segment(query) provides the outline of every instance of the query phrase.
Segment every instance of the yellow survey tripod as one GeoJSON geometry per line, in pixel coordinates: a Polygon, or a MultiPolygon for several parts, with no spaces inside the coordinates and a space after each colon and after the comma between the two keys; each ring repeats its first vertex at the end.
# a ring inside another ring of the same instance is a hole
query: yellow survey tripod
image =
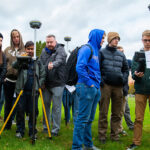
{"type": "MultiPolygon", "coordinates": [[[[36,80],[38,85],[39,85],[39,80],[37,75],[36,74],[36,65],[37,61],[36,63],[37,60],[33,60],[33,78],[34,76],[33,85],[32,93],[33,99],[33,124],[32,139],[32,144],[35,144],[35,102],[36,90],[35,88],[36,84],[36,80]]],[[[0,135],[1,135],[5,127],[13,112],[20,98],[23,93],[23,88],[25,87],[23,87],[18,96],[11,110],[4,123],[1,130],[0,131],[0,135]]],[[[53,138],[51,136],[51,134],[48,121],[45,109],[45,105],[44,104],[42,92],[41,88],[39,88],[39,93],[41,98],[43,111],[47,127],[48,131],[49,139],[53,138]]],[[[31,57],[29,58],[29,56],[23,57],[25,56],[21,56],[16,59],[32,59],[31,57]]]]}

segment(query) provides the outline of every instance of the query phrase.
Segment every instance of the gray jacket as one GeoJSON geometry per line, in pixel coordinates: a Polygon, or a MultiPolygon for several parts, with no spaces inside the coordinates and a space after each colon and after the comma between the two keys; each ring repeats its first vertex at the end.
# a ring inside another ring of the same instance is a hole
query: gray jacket
{"type": "Polygon", "coordinates": [[[45,48],[43,49],[41,54],[40,59],[44,66],[45,66],[46,76],[45,86],[47,87],[54,88],[52,87],[63,86],[65,83],[65,77],[64,72],[65,74],[65,69],[66,59],[67,55],[64,49],[64,45],[62,44],[57,44],[54,50],[51,51],[51,53],[48,53],[45,49],[45,48]],[[52,70],[48,70],[48,66],[49,62],[52,62],[53,64],[53,68],[52,70]]]}

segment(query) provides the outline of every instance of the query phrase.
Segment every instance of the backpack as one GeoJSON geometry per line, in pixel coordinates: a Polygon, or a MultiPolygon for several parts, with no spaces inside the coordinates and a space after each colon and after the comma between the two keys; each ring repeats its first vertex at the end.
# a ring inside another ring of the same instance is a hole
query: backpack
{"type": "Polygon", "coordinates": [[[76,47],[71,53],[67,61],[65,69],[65,84],[72,86],[72,85],[76,85],[78,78],[77,72],[76,71],[77,55],[80,48],[86,45],[87,46],[90,48],[91,52],[91,54],[88,61],[92,58],[93,52],[92,47],[88,44],[86,44],[79,47],[76,47]]]}

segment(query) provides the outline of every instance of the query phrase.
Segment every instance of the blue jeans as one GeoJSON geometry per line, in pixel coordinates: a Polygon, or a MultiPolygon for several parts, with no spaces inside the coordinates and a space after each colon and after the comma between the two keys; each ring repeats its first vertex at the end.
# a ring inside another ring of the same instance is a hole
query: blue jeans
{"type": "Polygon", "coordinates": [[[72,150],[82,150],[82,144],[83,144],[87,147],[91,147],[93,146],[92,137],[91,128],[92,122],[94,119],[95,114],[98,101],[100,100],[100,89],[98,89],[94,87],[89,87],[82,83],[76,85],[76,90],[79,100],[79,113],[77,119],[75,123],[73,135],[73,139],[72,150]]]}
{"type": "Polygon", "coordinates": [[[5,98],[4,94],[4,90],[3,83],[0,90],[1,94],[0,95],[0,113],[1,115],[1,111],[4,103],[5,98]]]}
{"type": "Polygon", "coordinates": [[[78,98],[75,90],[73,93],[70,93],[65,87],[63,94],[63,99],[62,99],[65,111],[65,120],[66,118],[68,123],[70,120],[70,110],[72,106],[73,121],[74,122],[75,122],[78,115],[78,98]]]}

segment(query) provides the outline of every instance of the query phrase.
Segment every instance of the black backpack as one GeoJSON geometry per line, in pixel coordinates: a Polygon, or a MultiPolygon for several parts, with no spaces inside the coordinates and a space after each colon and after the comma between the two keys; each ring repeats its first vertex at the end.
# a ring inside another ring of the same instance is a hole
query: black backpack
{"type": "Polygon", "coordinates": [[[91,51],[91,56],[90,54],[89,61],[92,57],[93,53],[92,47],[88,44],[86,44],[79,47],[76,47],[71,53],[67,61],[65,71],[65,83],[68,85],[73,86],[71,85],[76,85],[78,78],[77,72],[76,71],[77,55],[80,48],[86,45],[87,46],[89,47],[91,51]]]}

